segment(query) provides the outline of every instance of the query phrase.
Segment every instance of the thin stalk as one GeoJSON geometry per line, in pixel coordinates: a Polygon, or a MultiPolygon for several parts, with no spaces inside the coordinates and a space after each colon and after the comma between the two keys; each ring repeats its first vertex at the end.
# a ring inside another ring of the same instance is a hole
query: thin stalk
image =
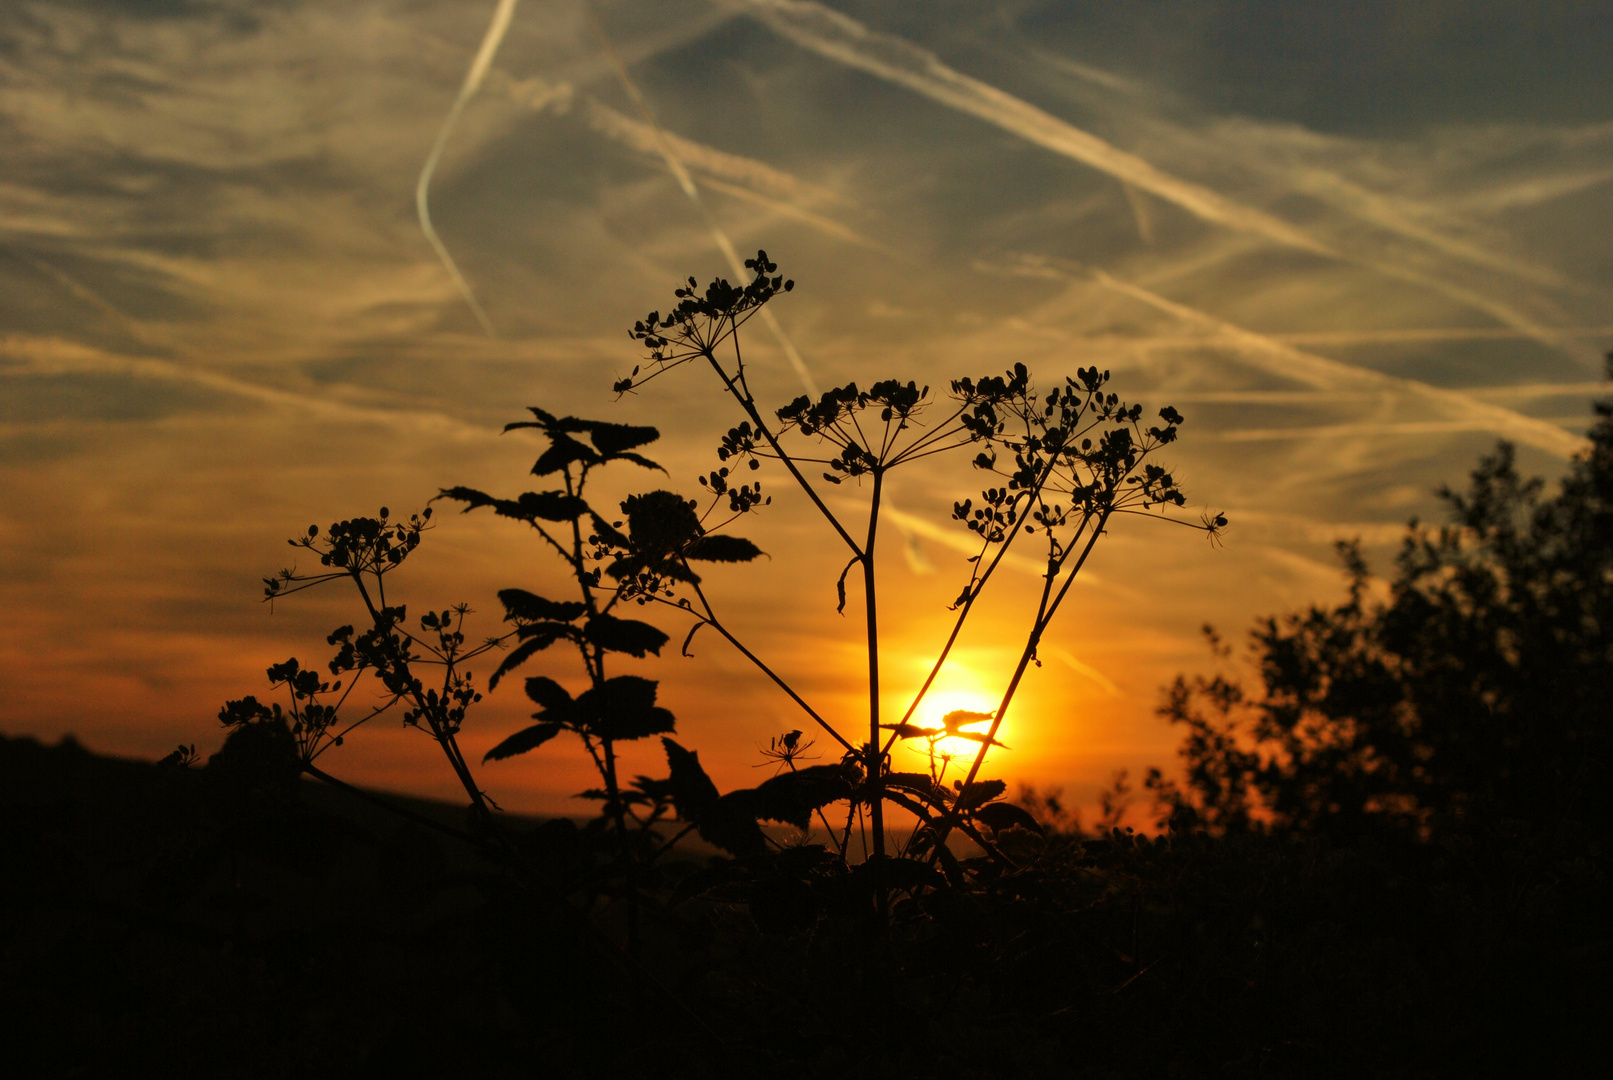
{"type": "MultiPolygon", "coordinates": [[[[883,815],[882,753],[880,747],[880,684],[876,576],[874,559],[884,470],[877,466],[873,469],[873,488],[870,507],[867,537],[862,556],[864,574],[869,690],[869,740],[867,746],[867,765],[869,782],[874,794],[870,803],[870,824],[873,837],[873,855],[882,859],[885,854],[883,815]]],[[[877,895],[883,910],[883,890],[878,890],[877,895]]]]}
{"type": "Polygon", "coordinates": [[[752,400],[738,388],[709,350],[704,354],[730,394],[741,406],[757,429],[798,484],[825,518],[854,553],[862,555],[861,549],[799,470],[791,457],[782,447],[775,436],[763,421],[752,400]]]}
{"type": "Polygon", "coordinates": [[[1069,571],[1057,595],[1038,617],[999,708],[963,783],[965,791],[976,778],[1026,670],[1035,655],[1042,636],[1099,538],[1103,535],[1105,526],[1111,511],[1106,509],[1101,515],[1097,524],[1073,567],[1069,571]]]}
{"type": "Polygon", "coordinates": [[[697,583],[690,584],[706,611],[704,616],[691,612],[704,623],[710,626],[781,689],[818,725],[848,751],[856,751],[855,747],[825,720],[786,682],[741,642],[715,617],[712,607],[697,583]]]}

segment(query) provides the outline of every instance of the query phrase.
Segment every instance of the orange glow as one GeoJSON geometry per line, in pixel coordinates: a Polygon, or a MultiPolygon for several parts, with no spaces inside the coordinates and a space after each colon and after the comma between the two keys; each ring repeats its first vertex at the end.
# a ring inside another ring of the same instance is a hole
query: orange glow
{"type": "MultiPolygon", "coordinates": [[[[955,731],[984,735],[999,701],[998,697],[989,691],[968,689],[970,680],[962,685],[941,690],[933,690],[927,694],[909,723],[920,728],[944,732],[948,726],[948,717],[954,717],[952,725],[955,731]],[[975,714],[977,718],[967,719],[955,717],[960,712],[975,714]]],[[[961,770],[967,770],[981,747],[980,741],[957,735],[943,734],[935,738],[917,737],[902,739],[893,750],[894,767],[903,770],[929,768],[933,754],[934,768],[946,780],[961,778],[961,770]]],[[[997,738],[1002,741],[1005,730],[999,730],[997,738]]],[[[1005,748],[999,744],[995,749],[1000,754],[1005,748]]]]}

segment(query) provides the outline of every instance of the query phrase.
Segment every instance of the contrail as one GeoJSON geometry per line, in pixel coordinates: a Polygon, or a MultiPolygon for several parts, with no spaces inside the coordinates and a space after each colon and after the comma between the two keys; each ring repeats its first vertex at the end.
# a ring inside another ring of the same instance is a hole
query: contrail
{"type": "Polygon", "coordinates": [[[421,228],[453,281],[488,336],[496,336],[495,328],[432,225],[428,202],[430,181],[453,129],[466,104],[475,94],[485,78],[514,14],[517,0],[499,0],[488,29],[467,73],[464,81],[421,171],[416,188],[416,206],[421,228]]]}
{"type": "MultiPolygon", "coordinates": [[[[789,40],[836,61],[867,72],[997,126],[1045,148],[1109,174],[1136,189],[1158,196],[1205,220],[1327,258],[1354,262],[1381,273],[1415,283],[1472,306],[1585,364],[1599,362],[1509,304],[1407,268],[1345,253],[1272,215],[1236,203],[1207,188],[1172,175],[1004,91],[952,69],[932,53],[900,37],[873,31],[855,20],[811,0],[732,0],[789,40]]],[[[1420,240],[1448,254],[1520,271],[1519,264],[1425,229],[1393,211],[1386,199],[1317,170],[1297,177],[1290,169],[1289,180],[1346,203],[1346,208],[1379,226],[1420,240]]]]}
{"type": "Polygon", "coordinates": [[[592,98],[584,98],[587,123],[595,130],[642,153],[661,155],[662,141],[679,162],[710,176],[744,185],[760,193],[797,202],[842,202],[835,192],[807,183],[792,175],[760,161],[728,153],[660,129],[649,123],[633,119],[592,98]]]}
{"type": "Polygon", "coordinates": [[[1320,389],[1382,389],[1415,395],[1435,405],[1440,411],[1457,418],[1482,424],[1490,430],[1568,461],[1590,444],[1546,421],[1534,419],[1454,391],[1353,366],[1302,351],[1284,343],[1224,321],[1198,310],[1169,300],[1150,291],[1094,269],[1092,275],[1099,285],[1210,331],[1212,337],[1237,346],[1243,361],[1277,376],[1300,381],[1320,389]]]}
{"type": "Polygon", "coordinates": [[[1329,258],[1341,258],[1337,251],[1275,216],[1235,203],[1205,187],[1165,173],[1152,164],[1003,91],[952,69],[930,52],[896,36],[875,32],[845,15],[808,0],[739,0],[745,9],[786,38],[814,52],[896,84],[995,125],[1061,155],[1107,173],[1124,182],[1177,205],[1204,220],[1260,236],[1277,243],[1329,258]]]}
{"type": "Polygon", "coordinates": [[[344,422],[365,421],[411,432],[453,436],[478,441],[496,440],[496,433],[482,425],[472,425],[441,413],[369,407],[265,386],[195,366],[156,358],[123,356],[61,339],[14,334],[0,336],[0,355],[20,361],[20,371],[42,374],[81,373],[112,373],[201,386],[268,405],[294,410],[299,416],[316,416],[344,422]]]}
{"type": "MultiPolygon", "coordinates": [[[[705,220],[715,243],[728,262],[737,283],[743,284],[747,276],[743,263],[725,232],[718,225],[703,201],[690,173],[675,153],[649,106],[608,37],[588,6],[584,3],[583,10],[620,82],[654,136],[655,146],[683,191],[705,220]]],[[[820,392],[804,361],[768,307],[764,306],[758,310],[760,316],[785,354],[797,376],[810,396],[817,397],[820,392]]]]}
{"type": "Polygon", "coordinates": [[[1122,697],[1122,692],[1117,685],[1099,671],[1078,659],[1066,649],[1056,647],[1051,649],[1043,648],[1042,652],[1059,660],[1074,671],[1096,683],[1111,697],[1122,697]]]}

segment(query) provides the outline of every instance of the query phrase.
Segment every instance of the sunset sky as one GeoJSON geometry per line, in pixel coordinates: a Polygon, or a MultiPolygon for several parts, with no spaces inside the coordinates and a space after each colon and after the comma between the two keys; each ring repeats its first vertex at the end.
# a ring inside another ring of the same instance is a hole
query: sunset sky
{"type": "MultiPolygon", "coordinates": [[[[562,0],[13,0],[0,7],[0,708],[0,730],[153,757],[181,742],[216,749],[223,700],[266,691],[263,668],[288,656],[323,661],[323,634],[356,614],[336,588],[263,605],[260,580],[292,560],[286,537],[385,505],[405,515],[451,484],[517,494],[541,443],[498,430],[527,407],[660,427],[666,477],[623,470],[606,485],[697,490],[721,433],[740,418],[699,371],[681,370],[618,402],[609,389],[641,356],[625,331],[687,276],[733,275],[720,245],[769,252],[797,287],[774,306],[781,337],[754,323],[746,339],[764,401],[890,375],[936,385],[1025,363],[1045,386],[1088,364],[1110,369],[1120,395],[1187,416],[1170,463],[1189,494],[1188,520],[1208,508],[1232,519],[1223,548],[1159,521],[1122,520],[1103,541],[1007,721],[994,773],[1091,799],[1115,769],[1170,764],[1177,735],[1153,715],[1163,682],[1212,663],[1199,629],[1210,621],[1236,641],[1253,617],[1340,595],[1333,541],[1357,536],[1383,571],[1410,516],[1438,517],[1434,491],[1506,437],[1528,472],[1556,476],[1579,447],[1613,333],[1613,9],[1604,3],[1277,2],[984,3],[626,0],[562,0]],[[422,225],[416,192],[429,159],[428,206],[441,254],[422,225]]],[[[770,558],[710,573],[714,597],[754,648],[851,729],[864,691],[860,610],[833,611],[841,551],[779,471],[761,472],[775,504],[743,529],[770,558]]],[[[962,458],[896,476],[883,559],[887,700],[898,709],[922,677],[964,577],[965,532],[948,511],[982,485],[962,458]]],[[[724,789],[762,779],[760,747],[804,720],[714,636],[630,670],[658,678],[681,732],[724,789]]],[[[564,583],[530,536],[506,520],[444,513],[399,582],[414,609],[471,603],[473,636],[498,632],[497,589],[557,593],[564,583]]],[[[990,704],[1015,658],[1035,575],[1020,566],[1003,580],[939,685],[956,707],[990,704]]],[[[425,738],[385,721],[327,759],[332,772],[370,784],[448,796],[456,785],[425,738]]],[[[514,810],[579,810],[569,795],[592,782],[575,743],[483,768],[488,792],[514,810]]],[[[474,712],[463,742],[476,760],[532,712],[512,678],[474,712]]],[[[576,683],[575,659],[556,652],[529,670],[576,683]]],[[[664,771],[652,739],[626,771],[664,771]]],[[[832,497],[851,515],[862,494],[849,484],[832,497]]]]}

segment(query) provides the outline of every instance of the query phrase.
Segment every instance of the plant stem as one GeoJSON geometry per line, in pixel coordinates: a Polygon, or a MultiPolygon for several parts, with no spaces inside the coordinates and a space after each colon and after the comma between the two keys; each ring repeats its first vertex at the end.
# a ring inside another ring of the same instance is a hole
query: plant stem
{"type": "Polygon", "coordinates": [[[1005,716],[1007,710],[1030,663],[1034,658],[1042,636],[1050,624],[1060,605],[1098,540],[1103,534],[1111,510],[1105,509],[1101,514],[1096,526],[1073,567],[1069,571],[1057,595],[1037,619],[997,712],[966,777],[963,786],[965,790],[975,779],[1005,716]]]}
{"type": "MultiPolygon", "coordinates": [[[[880,726],[880,684],[875,555],[878,520],[882,490],[883,468],[877,465],[872,469],[873,483],[867,537],[862,554],[866,605],[866,626],[869,673],[869,740],[867,746],[867,773],[871,790],[870,815],[874,857],[883,858],[885,854],[883,819],[883,777],[880,726]]],[[[882,889],[875,891],[883,915],[884,893],[882,889]]]]}
{"type": "Polygon", "coordinates": [[[706,357],[730,394],[741,406],[757,429],[805,493],[852,551],[861,556],[861,549],[799,470],[792,458],[782,447],[775,436],[763,421],[752,400],[740,390],[711,353],[707,352],[706,357]]]}
{"type": "Polygon", "coordinates": [[[716,631],[781,689],[817,724],[848,751],[855,751],[855,747],[825,720],[786,682],[732,634],[715,616],[709,601],[697,583],[690,583],[705,610],[704,616],[691,612],[716,631]]]}

